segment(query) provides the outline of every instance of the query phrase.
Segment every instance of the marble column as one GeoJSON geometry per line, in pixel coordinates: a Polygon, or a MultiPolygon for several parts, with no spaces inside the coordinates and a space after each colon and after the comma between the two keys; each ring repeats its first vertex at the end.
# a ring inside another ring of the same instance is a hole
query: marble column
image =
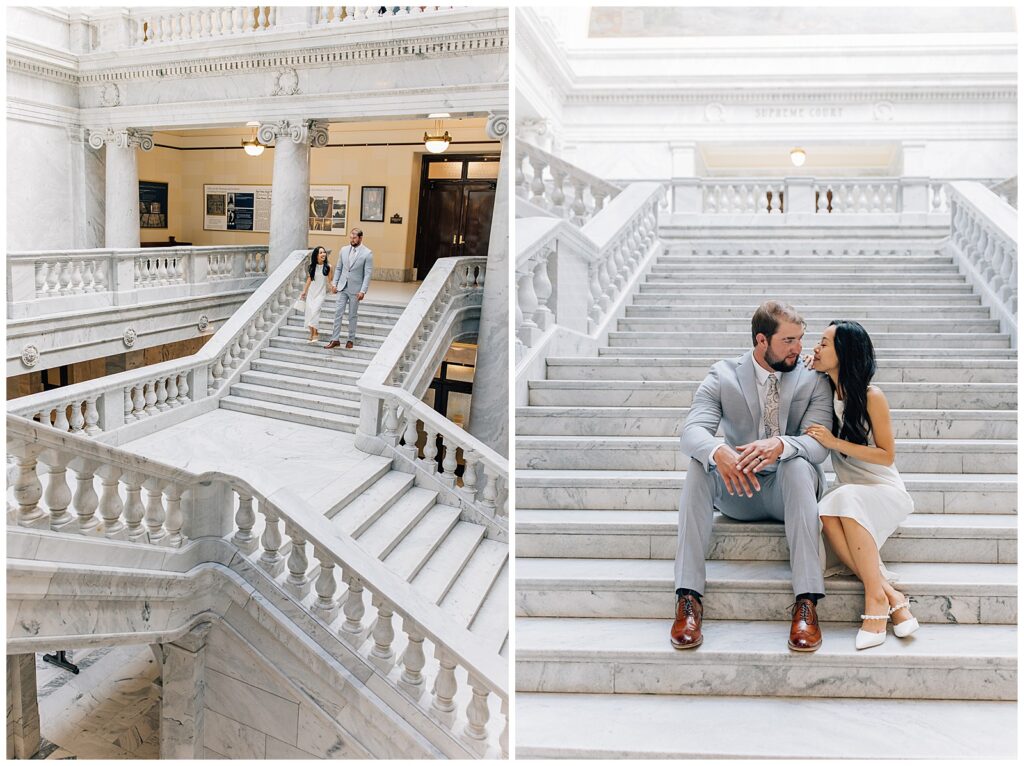
{"type": "Polygon", "coordinates": [[[40,722],[38,708],[35,661],[35,654],[7,655],[7,759],[27,759],[35,755],[41,744],[40,722]]]}
{"type": "Polygon", "coordinates": [[[310,146],[325,147],[329,138],[327,125],[313,120],[284,120],[279,122],[261,124],[258,131],[259,140],[266,145],[274,144],[274,150],[268,270],[272,271],[284,261],[293,250],[306,249],[308,242],[309,190],[310,180],[310,146]]]}
{"type": "Polygon", "coordinates": [[[490,114],[487,123],[488,136],[501,140],[500,167],[492,219],[485,277],[483,302],[477,343],[478,349],[468,430],[475,437],[502,455],[508,456],[508,385],[509,363],[508,349],[509,301],[509,150],[507,114],[490,114]]]}
{"type": "Polygon", "coordinates": [[[151,133],[129,128],[118,130],[90,130],[89,143],[94,150],[106,146],[105,207],[105,248],[138,248],[140,244],[139,186],[136,147],[148,152],[154,147],[151,133]]]}
{"type": "Polygon", "coordinates": [[[162,697],[160,719],[160,759],[200,759],[204,757],[204,721],[207,639],[213,623],[205,622],[197,625],[182,638],[162,645],[162,697]]]}

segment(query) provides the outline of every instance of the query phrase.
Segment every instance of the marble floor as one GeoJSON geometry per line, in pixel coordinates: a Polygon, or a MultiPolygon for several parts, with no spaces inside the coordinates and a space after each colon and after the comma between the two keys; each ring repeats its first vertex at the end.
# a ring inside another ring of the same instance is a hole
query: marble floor
{"type": "Polygon", "coordinates": [[[372,280],[367,295],[367,300],[374,303],[385,303],[405,306],[423,282],[409,282],[405,283],[386,281],[372,280]]]}
{"type": "Polygon", "coordinates": [[[43,741],[36,759],[157,759],[159,755],[159,725],[161,690],[159,684],[159,667],[149,645],[81,650],[68,653],[68,659],[79,667],[80,673],[76,675],[44,662],[40,653],[36,658],[36,666],[40,721],[43,741]]]}
{"type": "Polygon", "coordinates": [[[361,452],[355,448],[354,435],[343,432],[222,409],[218,409],[130,442],[125,447],[134,453],[194,472],[221,471],[242,478],[267,496],[282,488],[287,488],[308,502],[311,511],[322,516],[352,484],[364,478],[370,466],[379,465],[382,458],[361,452]]]}

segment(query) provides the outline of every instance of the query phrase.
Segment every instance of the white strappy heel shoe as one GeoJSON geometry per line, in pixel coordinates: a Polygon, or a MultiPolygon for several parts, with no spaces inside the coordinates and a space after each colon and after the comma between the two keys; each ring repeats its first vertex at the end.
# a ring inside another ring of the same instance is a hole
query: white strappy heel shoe
{"type": "MultiPolygon", "coordinates": [[[[920,626],[918,620],[911,615],[910,619],[904,621],[899,623],[893,623],[893,631],[896,636],[900,638],[904,638],[909,636],[915,632],[920,626]]],[[[889,608],[889,614],[890,618],[893,613],[902,608],[906,608],[909,614],[909,600],[904,600],[903,602],[889,608]]]]}
{"type": "MultiPolygon", "coordinates": [[[[880,645],[886,640],[887,630],[875,633],[859,629],[856,635],[855,642],[856,649],[860,650],[880,645]]],[[[882,620],[887,622],[889,619],[889,614],[884,615],[861,615],[861,620],[882,620]]]]}

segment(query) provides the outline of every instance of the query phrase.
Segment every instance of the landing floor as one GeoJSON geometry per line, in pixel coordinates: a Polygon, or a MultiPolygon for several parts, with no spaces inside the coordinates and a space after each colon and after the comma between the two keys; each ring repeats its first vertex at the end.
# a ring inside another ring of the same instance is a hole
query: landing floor
{"type": "Polygon", "coordinates": [[[369,455],[356,449],[353,434],[221,409],[218,409],[128,443],[125,448],[134,453],[194,472],[219,471],[242,478],[267,496],[284,487],[309,502],[311,512],[323,515],[352,483],[364,478],[371,466],[379,465],[382,457],[369,455]]]}

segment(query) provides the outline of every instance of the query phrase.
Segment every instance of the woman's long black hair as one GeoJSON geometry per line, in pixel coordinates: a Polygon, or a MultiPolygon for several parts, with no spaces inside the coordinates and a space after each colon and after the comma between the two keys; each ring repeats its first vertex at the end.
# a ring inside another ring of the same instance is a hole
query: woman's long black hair
{"type": "MultiPolygon", "coordinates": [[[[311,252],[310,259],[310,263],[308,267],[308,273],[310,278],[315,280],[315,276],[317,263],[317,258],[319,250],[326,249],[321,246],[315,246],[311,252]]],[[[325,277],[329,274],[329,264],[326,259],[322,267],[322,272],[325,277]]]]}
{"type": "Polygon", "coordinates": [[[837,416],[833,415],[833,434],[844,440],[857,444],[866,445],[870,424],[867,412],[867,394],[870,383],[876,371],[876,361],[872,342],[865,328],[856,321],[834,320],[829,325],[835,327],[834,346],[838,361],[838,379],[844,401],[844,416],[841,424],[837,416]]]}

